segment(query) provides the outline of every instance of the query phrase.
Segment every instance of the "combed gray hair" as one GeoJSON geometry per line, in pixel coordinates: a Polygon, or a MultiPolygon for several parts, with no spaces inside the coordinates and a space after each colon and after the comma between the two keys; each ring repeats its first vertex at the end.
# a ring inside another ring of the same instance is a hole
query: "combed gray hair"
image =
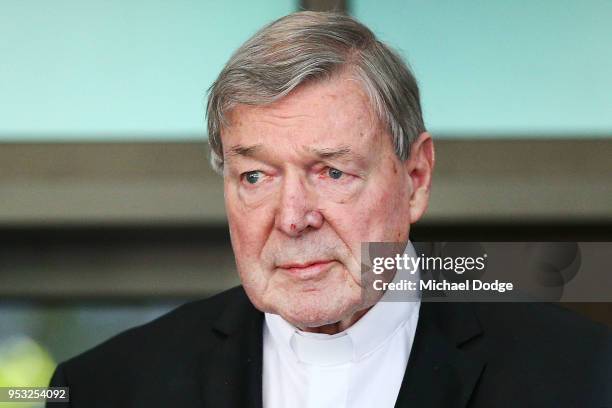
{"type": "Polygon", "coordinates": [[[207,110],[208,130],[212,167],[219,173],[223,168],[222,129],[228,125],[226,115],[237,105],[266,105],[284,97],[301,84],[310,81],[329,79],[335,74],[348,69],[353,71],[362,84],[380,120],[389,129],[397,155],[402,161],[409,157],[411,143],[425,130],[420,103],[418,85],[410,70],[397,53],[376,38],[368,28],[353,18],[343,14],[337,13],[303,11],[285,16],[265,26],[246,42],[234,53],[209,90],[207,110]]]}

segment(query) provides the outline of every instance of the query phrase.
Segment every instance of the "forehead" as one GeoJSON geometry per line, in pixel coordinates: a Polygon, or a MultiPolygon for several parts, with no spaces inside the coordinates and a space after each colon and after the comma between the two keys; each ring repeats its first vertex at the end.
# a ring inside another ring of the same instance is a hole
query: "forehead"
{"type": "Polygon", "coordinates": [[[250,143],[270,141],[281,142],[278,138],[282,138],[282,143],[332,143],[336,141],[346,144],[359,144],[366,135],[375,133],[378,127],[378,118],[360,82],[348,75],[343,75],[328,80],[300,85],[287,96],[271,104],[260,106],[237,105],[228,116],[229,126],[221,132],[224,146],[229,148],[228,143],[250,143]]]}

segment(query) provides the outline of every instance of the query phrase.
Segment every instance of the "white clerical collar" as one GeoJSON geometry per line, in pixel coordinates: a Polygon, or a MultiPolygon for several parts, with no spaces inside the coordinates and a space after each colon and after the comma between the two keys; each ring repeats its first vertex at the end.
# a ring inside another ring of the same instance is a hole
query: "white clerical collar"
{"type": "MultiPolygon", "coordinates": [[[[359,361],[380,347],[408,322],[413,313],[417,313],[420,305],[419,301],[385,301],[386,293],[364,316],[349,328],[339,333],[332,335],[304,332],[296,328],[278,315],[266,313],[265,318],[267,327],[274,342],[295,358],[304,363],[323,366],[343,364],[359,361]]],[[[411,256],[415,255],[413,245],[409,242],[405,252],[411,256]]],[[[398,272],[392,281],[398,281],[406,276],[398,272]]]]}

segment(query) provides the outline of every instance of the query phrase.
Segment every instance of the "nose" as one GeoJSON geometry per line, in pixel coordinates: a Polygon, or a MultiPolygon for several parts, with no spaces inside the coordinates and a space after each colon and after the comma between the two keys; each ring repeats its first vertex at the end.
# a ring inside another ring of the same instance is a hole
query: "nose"
{"type": "Polygon", "coordinates": [[[292,175],[287,175],[283,181],[275,222],[277,228],[288,236],[295,237],[299,236],[309,229],[317,229],[321,227],[323,223],[323,217],[321,213],[317,208],[317,194],[307,184],[303,178],[296,174],[292,175]]]}

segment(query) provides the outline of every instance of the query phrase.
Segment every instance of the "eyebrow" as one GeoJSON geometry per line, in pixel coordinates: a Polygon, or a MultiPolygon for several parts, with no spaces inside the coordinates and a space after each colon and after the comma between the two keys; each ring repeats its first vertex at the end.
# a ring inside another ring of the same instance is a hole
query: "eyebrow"
{"type": "MultiPolygon", "coordinates": [[[[344,159],[351,158],[357,161],[363,161],[365,160],[364,156],[352,150],[350,146],[344,145],[333,148],[317,148],[307,147],[305,148],[320,159],[323,160],[344,159]]],[[[264,148],[262,144],[258,144],[246,146],[238,144],[230,148],[227,154],[227,158],[230,159],[236,157],[253,157],[264,148]]]]}
{"type": "Polygon", "coordinates": [[[352,156],[357,160],[361,161],[365,158],[361,155],[351,150],[350,146],[340,146],[336,148],[309,148],[310,151],[321,159],[325,159],[330,160],[347,158],[348,156],[352,156]]]}
{"type": "Polygon", "coordinates": [[[229,149],[228,154],[229,157],[241,156],[248,157],[252,157],[256,154],[259,149],[260,151],[263,145],[259,144],[249,146],[245,146],[238,144],[240,145],[236,145],[229,149]]]}

